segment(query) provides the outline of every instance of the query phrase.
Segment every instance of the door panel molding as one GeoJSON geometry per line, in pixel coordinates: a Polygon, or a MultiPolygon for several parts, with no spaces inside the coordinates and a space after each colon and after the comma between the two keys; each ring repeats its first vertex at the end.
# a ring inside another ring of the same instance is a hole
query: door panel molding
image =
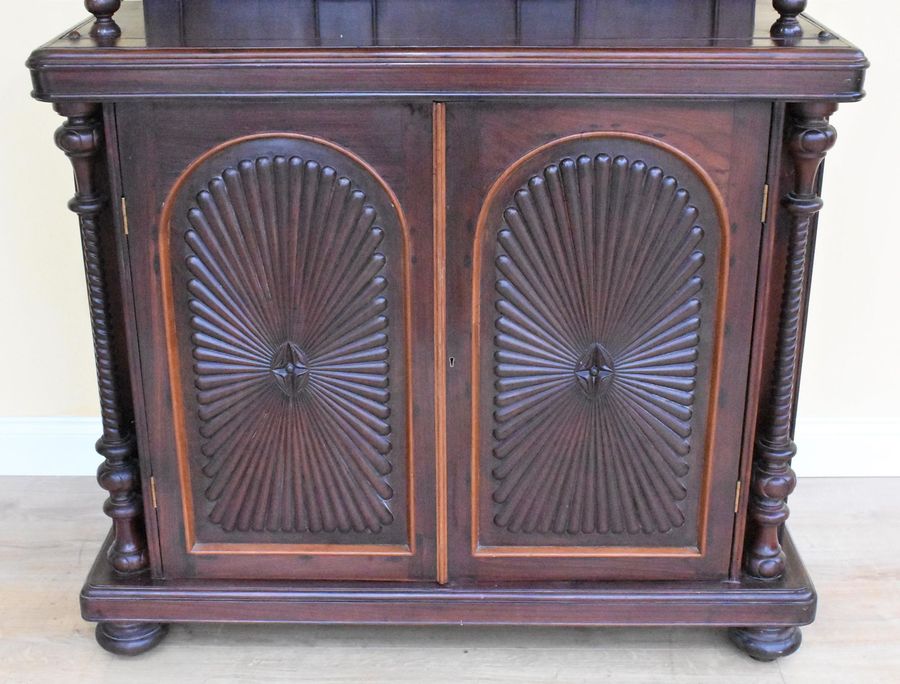
{"type": "Polygon", "coordinates": [[[493,103],[455,102],[448,105],[448,220],[461,228],[448,242],[448,351],[470,365],[448,374],[448,459],[451,493],[451,577],[463,580],[569,580],[721,578],[729,572],[733,506],[742,448],[742,428],[752,328],[742,323],[753,306],[759,242],[759,200],[747,189],[764,183],[765,167],[745,155],[746,141],[767,139],[769,110],[763,105],[721,102],[713,106],[687,102],[656,103],[650,110],[637,102],[607,102],[602,109],[589,102],[493,103]],[[589,213],[606,206],[606,222],[589,213]]]}
{"type": "Polygon", "coordinates": [[[323,138],[283,132],[244,136],[220,143],[191,163],[179,177],[166,198],[160,222],[160,263],[178,459],[188,553],[387,555],[414,555],[414,475],[410,389],[408,225],[398,198],[373,167],[351,152],[323,138]],[[196,521],[183,385],[185,359],[180,356],[171,242],[184,239],[192,249],[186,260],[190,272],[194,382],[207,472],[214,460],[226,461],[215,473],[233,467],[223,485],[211,475],[205,493],[215,505],[207,517],[226,531],[301,533],[378,532],[395,519],[387,504],[394,494],[385,477],[390,471],[390,395],[387,308],[384,257],[378,250],[385,236],[377,221],[395,218],[400,231],[405,392],[407,482],[406,544],[308,543],[198,542],[196,521]],[[317,218],[371,253],[362,271],[371,277],[369,284],[332,282],[332,291],[318,291],[315,277],[327,277],[315,263],[302,263],[305,253],[288,266],[282,257],[285,225],[276,224],[293,211],[295,253],[303,247],[322,258],[330,254],[343,261],[348,273],[357,260],[313,231],[317,218]],[[296,296],[301,281],[335,305],[355,306],[351,299],[361,293],[374,296],[360,328],[372,333],[361,341],[338,314],[338,321],[310,296],[299,315],[295,301],[280,301],[277,290],[286,285],[288,298],[296,296]],[[347,158],[379,185],[395,215],[380,217],[354,181],[315,159],[317,146],[347,158]],[[291,339],[298,315],[312,328],[320,358],[309,357],[291,339]],[[237,453],[257,449],[231,425],[258,433],[273,453],[256,453],[255,464],[237,453]],[[284,141],[302,143],[291,157],[253,152],[254,143],[282,145],[284,141]],[[315,188],[316,200],[307,212],[283,192],[305,192],[305,186],[315,188]],[[342,470],[327,461],[355,447],[365,453],[366,462],[344,461],[342,470]],[[190,227],[183,235],[175,235],[176,212],[187,204],[190,227]],[[281,417],[279,433],[264,434],[262,421],[270,412],[281,417]],[[236,163],[206,181],[211,164],[224,156],[236,163]],[[312,414],[314,394],[319,405],[303,431],[295,422],[302,417],[301,400],[312,414]],[[294,488],[280,493],[281,507],[261,500],[279,485],[294,488]],[[214,249],[212,244],[230,228],[232,244],[214,249]],[[241,291],[240,278],[255,278],[257,291],[241,291]],[[367,369],[365,381],[359,374],[360,357],[382,370],[367,369]],[[183,195],[203,175],[197,200],[183,195]],[[265,405],[267,414],[254,421],[256,405],[265,405]],[[280,334],[289,336],[277,347],[269,337],[280,334]],[[354,492],[353,486],[364,486],[368,476],[370,491],[354,492]],[[340,446],[328,441],[335,433],[344,438],[340,446]],[[321,422],[327,420],[334,434],[326,435],[321,422]],[[242,497],[237,505],[220,496],[242,497]],[[323,198],[320,189],[331,184],[330,194],[323,198]],[[245,264],[225,263],[231,258],[248,260],[245,264]],[[257,208],[274,215],[250,215],[257,208]],[[273,470],[263,474],[263,458],[273,470]],[[331,489],[327,497],[311,492],[331,489]],[[244,369],[234,381],[236,366],[244,369]],[[277,463],[279,446],[285,456],[277,463]],[[282,477],[290,469],[296,478],[282,477]],[[215,311],[216,305],[234,308],[215,311]],[[346,221],[357,212],[353,225],[346,221]]]}
{"type": "MultiPolygon", "coordinates": [[[[622,180],[629,180],[625,177],[633,172],[637,165],[644,165],[642,188],[635,188],[632,184],[620,196],[623,202],[634,204],[643,199],[645,202],[654,198],[649,195],[655,192],[657,198],[665,181],[675,180],[670,201],[674,205],[679,193],[687,193],[673,176],[664,176],[666,169],[662,169],[662,172],[653,174],[660,169],[655,166],[651,168],[649,165],[638,159],[628,160],[622,156],[616,156],[615,160],[612,155],[606,156],[603,168],[589,168],[595,166],[601,157],[597,155],[597,148],[591,148],[592,153],[588,158],[586,149],[580,155],[577,163],[568,157],[558,164],[549,165],[541,175],[537,167],[528,169],[531,162],[537,162],[551,156],[555,159],[561,155],[552,156],[554,149],[571,148],[573,144],[586,143],[589,147],[592,142],[609,143],[614,148],[619,141],[628,141],[661,149],[666,154],[680,160],[693,173],[710,196],[715,212],[714,220],[710,222],[706,217],[703,222],[707,225],[710,223],[716,224],[709,228],[715,228],[719,234],[720,244],[718,245],[718,276],[716,298],[712,359],[711,357],[709,408],[707,417],[706,444],[704,446],[705,453],[701,488],[699,512],[697,516],[697,544],[692,546],[629,546],[629,545],[549,545],[549,544],[517,545],[518,544],[486,545],[481,543],[482,511],[481,510],[481,476],[472,476],[472,523],[471,545],[472,555],[481,557],[514,557],[515,556],[547,558],[577,556],[578,557],[631,557],[632,556],[703,557],[704,552],[706,520],[708,515],[709,479],[708,470],[712,467],[712,453],[715,445],[716,406],[720,377],[719,376],[725,303],[728,300],[726,290],[728,280],[729,236],[728,236],[728,214],[723,197],[710,175],[692,158],[671,145],[637,133],[599,131],[570,135],[549,142],[527,153],[504,171],[486,195],[476,226],[474,254],[473,284],[473,294],[481,291],[485,258],[485,240],[496,235],[499,242],[504,242],[503,232],[507,233],[508,239],[515,243],[514,230],[509,228],[495,232],[492,220],[497,220],[499,203],[508,207],[505,210],[509,223],[515,222],[532,237],[536,225],[528,225],[526,229],[527,218],[511,207],[515,202],[512,196],[513,186],[521,188],[515,193],[516,199],[528,208],[542,201],[538,197],[545,197],[550,202],[536,208],[540,212],[540,216],[532,216],[532,222],[537,221],[538,223],[555,220],[552,226],[546,226],[562,236],[564,228],[574,232],[574,227],[562,225],[563,222],[575,221],[573,204],[578,202],[579,191],[592,193],[594,199],[600,197],[603,200],[612,201],[615,198],[601,197],[609,191],[608,195],[614,192],[610,174],[616,174],[615,163],[622,160],[628,165],[628,170],[622,172],[622,180]],[[557,211],[560,209],[555,203],[562,201],[572,215],[561,221],[560,215],[551,218],[550,212],[557,211]],[[586,187],[566,183],[584,182],[586,178],[594,179],[594,187],[601,182],[609,184],[609,188],[586,187]],[[523,172],[531,176],[526,182],[533,187],[530,190],[516,180],[523,172]],[[635,189],[647,193],[645,196],[630,197],[626,194],[635,189]],[[541,185],[549,187],[549,195],[543,192],[541,185]],[[567,161],[572,163],[560,173],[561,168],[567,161]],[[585,172],[584,160],[587,159],[589,170],[585,172]],[[504,192],[510,195],[509,201],[505,201],[504,192]],[[553,188],[554,179],[559,183],[553,188]],[[648,182],[655,186],[648,188],[648,182]],[[561,175],[569,177],[564,180],[561,175]]],[[[524,352],[525,356],[533,361],[538,358],[546,359],[548,364],[565,365],[567,353],[572,353],[560,346],[552,346],[557,340],[539,339],[534,333],[503,317],[495,320],[495,343],[499,338],[508,339],[508,344],[494,354],[505,354],[514,357],[524,352]],[[517,338],[514,331],[512,335],[507,334],[510,331],[496,328],[500,321],[504,321],[521,335],[517,338]],[[530,346],[525,340],[533,340],[537,346],[530,346]],[[551,358],[556,352],[562,354],[554,359],[551,358]]],[[[485,456],[482,450],[483,430],[480,418],[482,409],[479,389],[482,384],[483,365],[476,361],[481,358],[481,345],[486,333],[482,332],[481,298],[476,294],[472,300],[472,348],[475,361],[472,366],[472,474],[480,474],[483,471],[481,460],[485,456]]],[[[509,395],[508,403],[493,412],[495,443],[498,430],[504,429],[498,422],[498,414],[504,410],[512,411],[512,420],[532,413],[534,409],[543,405],[549,410],[546,401],[550,396],[561,398],[566,389],[571,389],[571,385],[577,385],[579,380],[578,372],[570,378],[564,378],[565,372],[552,372],[553,381],[542,381],[537,384],[549,388],[540,392],[546,399],[528,404],[534,397],[517,400],[516,397],[523,394],[521,382],[511,381],[517,388],[494,396],[495,402],[504,402],[504,395],[509,395]],[[529,409],[519,409],[516,405],[527,404],[529,409]]],[[[565,245],[545,245],[569,250],[564,255],[562,252],[556,254],[557,259],[570,259],[580,263],[561,264],[558,262],[547,267],[546,260],[539,268],[541,274],[525,274],[526,278],[530,275],[561,276],[565,279],[566,274],[562,272],[563,266],[572,267],[574,272],[569,274],[571,277],[564,287],[573,288],[587,295],[588,284],[578,280],[585,277],[586,273],[577,269],[584,265],[584,256],[574,253],[578,246],[574,243],[565,245]]],[[[649,455],[645,449],[643,454],[635,453],[641,449],[636,442],[625,435],[625,425],[614,426],[622,430],[618,438],[610,437],[611,442],[627,453],[632,453],[632,458],[647,459],[649,455]]],[[[651,521],[632,521],[631,524],[613,521],[612,526],[623,528],[614,531],[625,532],[625,527],[633,527],[630,532],[636,532],[638,527],[643,527],[644,532],[657,531],[646,529],[653,526],[653,510],[640,516],[640,510],[632,511],[632,517],[645,517],[651,521]]],[[[687,215],[693,209],[696,212],[696,208],[689,204],[692,198],[688,195],[682,207],[685,216],[679,216],[664,226],[675,228],[677,224],[681,225],[684,219],[689,220],[688,231],[697,230],[690,215],[687,215]]],[[[636,485],[631,481],[631,491],[635,496],[640,496],[638,490],[650,486],[653,492],[646,491],[642,495],[648,498],[665,496],[658,491],[661,485],[657,478],[662,477],[656,473],[657,481],[636,485]]],[[[635,470],[640,470],[640,463],[633,462],[631,474],[620,471],[615,475],[616,483],[620,488],[627,488],[630,480],[635,478],[635,470]]],[[[688,328],[689,334],[694,334],[700,326],[700,319],[695,317],[699,313],[699,302],[697,302],[697,311],[686,310],[680,319],[673,322],[673,324],[683,324],[688,320],[696,320],[696,326],[688,328]]],[[[628,507],[621,497],[617,506],[607,499],[609,517],[628,517],[628,507]]],[[[520,468],[531,472],[521,476],[521,480],[529,476],[535,478],[547,473],[547,467],[536,473],[530,468],[539,456],[534,456],[528,466],[520,468]]],[[[689,413],[695,398],[693,389],[682,393],[686,404],[680,408],[689,413]]],[[[509,367],[510,380],[513,376],[521,377],[520,371],[526,367],[514,363],[501,364],[509,367]]],[[[681,522],[684,522],[683,514],[675,507],[672,511],[665,511],[672,519],[670,522],[671,526],[677,526],[676,516],[681,513],[681,522]]],[[[519,517],[533,517],[535,508],[525,509],[520,501],[518,511],[520,511],[519,517]]],[[[561,301],[558,297],[553,303],[564,308],[571,304],[577,310],[579,308],[579,302],[561,301]]],[[[571,519],[563,526],[563,531],[570,534],[584,532],[583,529],[573,530],[571,519]]],[[[507,460],[516,457],[520,462],[530,457],[521,455],[521,452],[511,451],[506,455],[507,460]]],[[[643,478],[653,480],[653,468],[644,463],[643,478]]],[[[686,277],[691,280],[700,270],[700,264],[687,270],[686,277]]],[[[573,444],[570,450],[570,461],[579,459],[578,446],[573,444]]],[[[612,369],[603,381],[615,384],[617,373],[612,369]]],[[[539,254],[522,255],[530,264],[536,265],[535,257],[541,258],[539,254]]],[[[587,375],[587,381],[593,380],[591,388],[601,388],[601,382],[596,381],[596,377],[587,375]]],[[[656,215],[656,212],[644,215],[644,226],[651,222],[656,215]]],[[[593,427],[585,426],[586,433],[581,436],[586,438],[598,428],[596,424],[593,427]]],[[[497,377],[497,370],[501,363],[494,363],[495,379],[498,384],[506,379],[497,377]]],[[[650,319],[647,323],[651,329],[659,327],[660,321],[650,319]]],[[[615,270],[615,258],[605,263],[610,270],[615,270]]],[[[497,300],[498,305],[514,306],[503,298],[497,300]]],[[[548,443],[552,443],[552,428],[543,432],[548,436],[548,443]]],[[[541,486],[539,481],[528,482],[533,493],[535,486],[541,486]]],[[[493,496],[496,501],[498,489],[502,489],[501,483],[494,487],[493,496]]],[[[570,313],[575,316],[589,313],[586,311],[574,311],[570,309],[570,313]]],[[[689,249],[699,248],[700,236],[689,249]]],[[[580,302],[580,305],[592,309],[591,302],[580,302]]],[[[566,318],[572,323],[576,323],[563,312],[559,312],[561,317],[566,318]]],[[[680,425],[689,429],[689,420],[683,420],[680,425]]],[[[603,498],[601,491],[592,492],[596,498],[603,498]]],[[[619,288],[619,294],[627,296],[629,291],[619,288]]],[[[593,232],[593,227],[581,226],[582,230],[593,232]]],[[[570,468],[566,478],[571,480],[574,474],[570,468]]],[[[599,242],[605,239],[605,236],[595,235],[594,237],[599,242]]],[[[495,516],[495,524],[500,524],[496,519],[504,515],[504,511],[495,516]]],[[[594,325],[604,327],[604,321],[595,321],[594,325]]],[[[696,354],[696,344],[699,342],[699,335],[691,351],[696,354]]],[[[610,465],[607,473],[611,478],[614,471],[610,465]]],[[[561,293],[565,299],[567,295],[571,296],[571,290],[561,293]]],[[[645,502],[645,508],[651,508],[654,502],[645,502]]],[[[599,532],[591,520],[591,531],[599,532]]],[[[600,264],[587,264],[587,268],[592,269],[600,264]]],[[[593,457],[599,461],[601,457],[598,453],[593,453],[593,457]]],[[[615,285],[611,277],[606,281],[611,286],[615,285]]],[[[582,506],[588,506],[590,501],[580,501],[582,506]]],[[[590,321],[577,321],[591,327],[590,321]]],[[[661,232],[657,234],[658,239],[666,238],[661,232]]],[[[603,350],[600,354],[606,358],[608,353],[603,350]]],[[[500,287],[501,281],[495,281],[495,287],[500,287]]],[[[557,490],[557,496],[564,496],[562,491],[557,490]]],[[[573,500],[570,505],[578,505],[579,501],[573,500]]],[[[509,266],[518,270],[518,266],[513,264],[509,266]]],[[[595,396],[595,405],[601,399],[595,396]]],[[[563,501],[558,502],[557,507],[562,507],[563,501]]],[[[664,389],[662,386],[656,386],[658,391],[664,389]]],[[[573,496],[577,495],[577,490],[569,494],[573,496]]],[[[669,348],[673,339],[667,340],[669,348]]],[[[564,435],[558,434],[556,436],[564,439],[564,435]]],[[[560,512],[555,516],[559,522],[560,512]]],[[[531,247],[539,248],[536,242],[531,247]]],[[[532,418],[539,420],[537,413],[532,418]]],[[[590,460],[582,455],[581,460],[590,460]]],[[[594,467],[599,471],[599,462],[594,467]]],[[[516,245],[520,252],[522,245],[516,245]]],[[[512,517],[515,514],[508,514],[505,517],[512,517]]],[[[696,374],[696,364],[694,364],[694,374],[696,374]]],[[[670,454],[673,457],[678,455],[673,452],[670,454]]],[[[610,497],[617,495],[611,491],[610,497]]],[[[581,207],[582,210],[588,210],[587,207],[581,207]]],[[[633,300],[629,300],[632,304],[637,304],[633,300]]],[[[597,516],[601,516],[601,512],[597,511],[597,516]]],[[[672,401],[670,396],[665,401],[672,401]]],[[[666,313],[671,317],[672,311],[666,313]]],[[[537,330],[539,325],[531,328],[537,330]]],[[[534,278],[531,278],[531,283],[534,284],[534,278]]],[[[519,443],[525,440],[520,437],[519,443]]],[[[628,211],[623,206],[622,211],[628,211]]],[[[559,523],[556,526],[559,533],[559,523]]],[[[599,345],[597,339],[594,344],[599,345]]],[[[659,354],[651,358],[658,358],[659,354]]],[[[688,447],[687,439],[684,443],[688,447]]],[[[584,527],[583,523],[577,527],[584,527]]],[[[591,311],[592,318],[595,312],[591,311]]],[[[596,346],[599,351],[602,347],[596,346]]],[[[541,316],[535,311],[535,315],[541,316]]],[[[628,236],[622,237],[627,240],[628,236]]],[[[533,324],[534,320],[528,321],[533,324]]]]}
{"type": "Polygon", "coordinates": [[[433,316],[431,104],[337,99],[311,103],[238,101],[214,116],[190,102],[122,103],[129,116],[121,129],[124,193],[129,200],[131,270],[148,285],[135,299],[147,427],[144,438],[157,485],[162,555],[156,576],[190,579],[348,580],[432,580],[435,576],[433,414],[433,316]],[[305,424],[290,417],[302,409],[309,414],[305,424]],[[221,476],[237,462],[251,467],[221,476]]]}

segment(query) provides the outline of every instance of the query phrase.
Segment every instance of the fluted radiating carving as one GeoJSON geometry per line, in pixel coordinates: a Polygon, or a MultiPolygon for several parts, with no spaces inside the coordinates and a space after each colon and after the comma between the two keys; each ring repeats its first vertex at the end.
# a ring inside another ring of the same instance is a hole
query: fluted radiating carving
{"type": "Polygon", "coordinates": [[[101,241],[110,237],[100,234],[100,215],[106,203],[96,179],[97,160],[102,148],[102,121],[98,105],[79,103],[58,104],[55,109],[68,119],[56,132],[56,142],[73,163],[77,193],[68,206],[79,216],[99,386],[103,433],[96,446],[97,450],[106,459],[98,471],[98,482],[110,494],[103,508],[114,522],[114,538],[108,552],[109,561],[118,572],[127,573],[143,570],[148,566],[134,437],[130,425],[123,417],[117,378],[108,293],[109,281],[106,264],[102,256],[101,241]]]}
{"type": "Polygon", "coordinates": [[[791,119],[787,143],[794,167],[793,187],[782,202],[790,217],[788,253],[774,362],[768,398],[758,427],[749,515],[751,524],[748,533],[749,545],[745,560],[747,574],[764,579],[777,579],[785,571],[785,556],[779,540],[779,531],[789,514],[787,500],[797,481],[790,464],[797,450],[791,435],[797,381],[801,331],[810,247],[811,222],[823,204],[817,192],[817,177],[822,162],[836,140],[836,132],[827,120],[837,107],[827,102],[791,105],[789,112],[791,119]]]}
{"type": "Polygon", "coordinates": [[[497,234],[495,347],[494,478],[495,524],[510,531],[568,534],[664,532],[684,525],[685,477],[691,467],[693,418],[701,312],[704,231],[688,191],[664,171],[640,161],[602,155],[563,159],[532,178],[515,194],[497,234]]]}
{"type": "Polygon", "coordinates": [[[390,507],[391,442],[386,257],[379,251],[384,235],[375,210],[364,193],[330,166],[295,156],[263,156],[231,166],[207,183],[186,215],[187,266],[197,404],[211,521],[226,530],[289,532],[380,531],[394,520],[390,507]]]}

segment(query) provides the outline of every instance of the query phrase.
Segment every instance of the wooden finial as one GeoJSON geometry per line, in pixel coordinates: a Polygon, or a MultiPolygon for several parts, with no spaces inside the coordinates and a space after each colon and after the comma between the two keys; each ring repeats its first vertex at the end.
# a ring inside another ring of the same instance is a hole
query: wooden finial
{"type": "Polygon", "coordinates": [[[107,40],[118,38],[121,34],[121,29],[112,18],[121,5],[121,0],[84,0],[85,8],[95,16],[96,20],[91,31],[91,36],[98,40],[107,40]]]}
{"type": "Polygon", "coordinates": [[[779,12],[780,17],[771,28],[770,33],[771,37],[784,38],[795,38],[803,34],[802,28],[797,17],[805,10],[807,4],[807,0],[773,0],[773,7],[779,12]]]}

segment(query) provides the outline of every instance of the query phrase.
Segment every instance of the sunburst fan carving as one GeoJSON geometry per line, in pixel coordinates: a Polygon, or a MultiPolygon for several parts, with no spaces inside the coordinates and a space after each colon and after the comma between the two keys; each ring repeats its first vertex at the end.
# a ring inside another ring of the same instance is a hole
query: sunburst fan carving
{"type": "Polygon", "coordinates": [[[374,209],[362,192],[332,167],[296,157],[273,156],[243,161],[209,181],[187,213],[186,240],[196,395],[208,487],[204,493],[212,505],[208,518],[226,530],[288,532],[379,531],[394,520],[388,503],[394,494],[389,483],[391,446],[386,260],[378,250],[384,236],[374,209]]]}
{"type": "Polygon", "coordinates": [[[588,534],[665,532],[684,524],[685,477],[690,468],[692,417],[698,357],[703,229],[697,224],[699,212],[677,180],[645,162],[604,155],[568,158],[548,167],[516,192],[497,234],[495,347],[494,478],[495,524],[511,532],[588,534]]]}

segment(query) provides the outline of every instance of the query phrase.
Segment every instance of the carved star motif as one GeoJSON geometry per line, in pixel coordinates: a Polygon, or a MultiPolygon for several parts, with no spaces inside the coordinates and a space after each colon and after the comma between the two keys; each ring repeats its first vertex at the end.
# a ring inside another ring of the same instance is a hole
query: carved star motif
{"type": "Polygon", "coordinates": [[[304,388],[308,381],[309,370],[305,356],[300,348],[292,342],[284,342],[278,350],[271,364],[271,372],[280,390],[287,396],[292,398],[297,396],[304,388]]]}
{"type": "Polygon", "coordinates": [[[590,397],[595,398],[606,392],[608,385],[612,382],[614,371],[611,358],[606,350],[598,343],[594,343],[583,356],[575,370],[575,375],[581,389],[590,397]]]}

